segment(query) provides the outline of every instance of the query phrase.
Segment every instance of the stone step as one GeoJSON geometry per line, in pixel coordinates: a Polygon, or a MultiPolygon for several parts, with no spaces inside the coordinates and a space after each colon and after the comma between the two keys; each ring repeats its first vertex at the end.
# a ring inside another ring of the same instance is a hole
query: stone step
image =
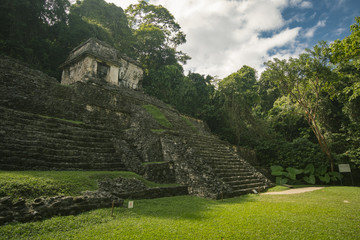
{"type": "Polygon", "coordinates": [[[235,184],[229,184],[231,188],[235,191],[239,190],[252,188],[255,189],[264,185],[264,183],[262,182],[254,182],[256,183],[251,183],[239,184],[241,183],[235,184]]]}
{"type": "Polygon", "coordinates": [[[218,162],[212,162],[212,166],[217,168],[220,169],[225,168],[223,169],[234,168],[245,168],[244,164],[238,161],[228,162],[230,161],[224,161],[220,162],[220,161],[218,162]]]}
{"type": "Polygon", "coordinates": [[[35,162],[42,163],[42,162],[52,164],[78,164],[83,163],[85,162],[89,164],[96,163],[102,164],[111,163],[122,163],[121,159],[120,158],[112,157],[100,157],[88,158],[84,156],[63,157],[59,156],[46,156],[41,155],[41,156],[34,154],[29,154],[21,153],[19,152],[18,154],[8,155],[4,155],[0,158],[0,162],[4,164],[7,163],[11,163],[15,164],[22,163],[18,161],[20,160],[29,159],[29,161],[33,161],[35,164],[35,162]]]}
{"type": "Polygon", "coordinates": [[[241,189],[232,191],[233,192],[224,193],[223,197],[225,198],[229,198],[243,195],[252,193],[256,193],[253,191],[256,190],[256,192],[260,192],[266,189],[266,188],[263,184],[263,186],[252,188],[241,189]]]}
{"type": "Polygon", "coordinates": [[[234,160],[237,159],[236,155],[233,154],[228,151],[220,152],[214,152],[216,151],[208,152],[198,150],[199,154],[199,156],[203,157],[203,158],[215,160],[232,159],[234,160]]]}
{"type": "Polygon", "coordinates": [[[29,153],[34,152],[42,153],[52,155],[78,155],[83,153],[87,154],[88,153],[111,154],[117,153],[113,147],[102,148],[94,144],[94,147],[88,146],[90,145],[84,146],[62,145],[48,143],[44,142],[38,142],[37,144],[27,145],[23,145],[18,142],[14,143],[6,142],[8,143],[0,143],[0,150],[2,151],[6,150],[11,151],[24,151],[29,153]]]}
{"type": "Polygon", "coordinates": [[[235,175],[237,174],[252,173],[252,171],[250,169],[246,168],[220,168],[212,167],[215,172],[218,173],[231,173],[235,175]]]}
{"type": "Polygon", "coordinates": [[[17,129],[12,129],[12,130],[5,128],[2,129],[2,135],[8,136],[12,135],[25,137],[29,136],[32,137],[36,136],[37,137],[43,137],[59,139],[65,139],[75,141],[105,141],[110,139],[114,137],[114,135],[110,134],[95,135],[89,131],[77,131],[66,133],[61,132],[54,129],[53,130],[45,129],[40,129],[38,130],[31,128],[31,126],[24,127],[26,128],[15,130],[17,129]]]}
{"type": "Polygon", "coordinates": [[[227,177],[244,176],[251,176],[254,174],[251,172],[245,172],[231,171],[233,172],[226,171],[228,172],[218,172],[216,173],[220,178],[227,177]]]}
{"type": "MultiPolygon", "coordinates": [[[[248,177],[244,179],[236,179],[236,180],[234,179],[230,181],[223,181],[226,183],[232,186],[236,185],[249,184],[255,183],[259,183],[259,179],[253,176],[254,177],[248,177]]],[[[222,180],[224,180],[223,178],[222,180]]]]}
{"type": "Polygon", "coordinates": [[[96,125],[91,125],[83,123],[77,123],[74,121],[66,119],[57,118],[49,116],[43,116],[31,113],[24,112],[11,109],[0,106],[0,119],[2,120],[0,124],[5,125],[11,124],[18,125],[28,125],[30,124],[44,128],[45,127],[59,129],[57,128],[74,129],[72,130],[81,129],[87,129],[93,132],[102,134],[103,133],[110,133],[114,130],[110,130],[102,126],[96,125]]]}
{"type": "Polygon", "coordinates": [[[20,154],[32,156],[41,156],[48,157],[48,158],[52,157],[55,159],[60,157],[64,158],[64,159],[73,157],[75,159],[81,157],[85,157],[94,156],[93,158],[97,157],[98,158],[104,158],[108,157],[111,158],[116,156],[115,152],[105,152],[87,151],[75,152],[74,150],[74,154],[70,154],[70,152],[66,152],[66,150],[62,151],[59,151],[59,154],[53,154],[53,152],[47,152],[40,148],[38,149],[32,149],[27,148],[27,146],[22,147],[24,148],[15,149],[11,149],[2,147],[0,148],[0,152],[5,156],[12,156],[18,154],[20,154]],[[65,154],[60,154],[63,153],[65,154]]]}
{"type": "Polygon", "coordinates": [[[66,139],[56,138],[52,138],[44,136],[43,137],[31,136],[25,136],[22,138],[10,138],[6,136],[0,140],[1,145],[7,146],[10,145],[31,146],[38,147],[36,146],[45,147],[58,149],[60,148],[73,150],[87,148],[112,148],[114,147],[113,143],[108,141],[107,142],[77,141],[66,139]]]}
{"type": "Polygon", "coordinates": [[[231,148],[230,147],[216,143],[192,143],[192,142],[190,143],[193,147],[204,150],[210,150],[208,151],[214,150],[223,151],[227,151],[231,148]]]}
{"type": "Polygon", "coordinates": [[[199,154],[202,158],[212,162],[225,162],[223,161],[232,162],[239,162],[239,160],[236,156],[228,154],[220,155],[212,154],[214,155],[209,155],[199,154]]]}
{"type": "Polygon", "coordinates": [[[254,179],[259,179],[253,174],[250,175],[245,175],[235,176],[221,177],[221,179],[225,182],[244,181],[245,181],[249,179],[251,180],[254,179]]]}
{"type": "Polygon", "coordinates": [[[110,162],[98,163],[80,162],[76,163],[54,162],[44,161],[36,159],[30,158],[13,157],[9,158],[1,158],[0,161],[1,170],[27,170],[31,169],[36,170],[54,170],[52,169],[61,170],[72,170],[70,169],[79,170],[97,170],[126,171],[126,168],[124,164],[120,162],[110,162]]]}

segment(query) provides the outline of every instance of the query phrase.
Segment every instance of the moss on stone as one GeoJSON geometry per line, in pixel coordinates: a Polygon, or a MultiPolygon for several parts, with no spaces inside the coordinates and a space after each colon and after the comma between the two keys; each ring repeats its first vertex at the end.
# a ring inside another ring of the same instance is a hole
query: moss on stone
{"type": "Polygon", "coordinates": [[[148,104],[150,105],[143,105],[143,107],[147,112],[151,114],[154,119],[162,126],[167,128],[171,128],[172,126],[172,125],[165,116],[156,106],[152,105],[148,104]]]}

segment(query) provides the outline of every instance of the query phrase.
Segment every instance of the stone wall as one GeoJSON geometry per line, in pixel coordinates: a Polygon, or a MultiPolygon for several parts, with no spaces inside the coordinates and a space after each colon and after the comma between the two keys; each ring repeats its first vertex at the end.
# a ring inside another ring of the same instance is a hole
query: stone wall
{"type": "Polygon", "coordinates": [[[80,196],[76,197],[66,196],[58,196],[56,197],[46,198],[44,197],[38,198],[28,204],[24,199],[20,199],[15,202],[9,197],[0,198],[0,225],[13,221],[22,222],[36,221],[59,215],[63,216],[70,215],[75,215],[87,211],[100,208],[107,208],[112,207],[113,200],[116,207],[121,207],[124,200],[106,197],[96,197],[80,196]]]}
{"type": "Polygon", "coordinates": [[[172,135],[164,135],[161,140],[164,158],[165,161],[173,163],[174,173],[177,183],[187,185],[190,194],[202,197],[213,198],[218,199],[222,193],[228,191],[228,186],[221,181],[212,170],[210,166],[199,157],[191,146],[187,145],[183,136],[170,134],[172,135]]]}
{"type": "Polygon", "coordinates": [[[176,182],[175,175],[174,163],[172,162],[157,162],[153,163],[148,163],[144,165],[144,177],[149,180],[152,181],[160,183],[174,183],[176,182]]]}
{"type": "Polygon", "coordinates": [[[104,80],[111,84],[123,86],[132,89],[141,89],[143,71],[139,64],[135,61],[121,55],[118,51],[108,44],[93,38],[91,38],[73,50],[66,61],[62,66],[63,70],[61,83],[66,85],[81,81],[86,81],[93,77],[97,77],[97,69],[99,68],[99,64],[106,64],[109,68],[104,80]]]}
{"type": "Polygon", "coordinates": [[[148,188],[144,185],[144,183],[136,179],[117,178],[115,179],[106,179],[99,182],[99,189],[96,191],[90,191],[84,192],[82,196],[73,197],[71,196],[39,197],[32,201],[27,201],[24,199],[19,199],[15,201],[9,197],[0,198],[0,225],[14,221],[21,222],[25,222],[41,220],[54,216],[61,215],[61,216],[74,215],[87,211],[100,208],[123,207],[124,199],[148,199],[184,195],[188,195],[187,187],[183,186],[148,188]]]}

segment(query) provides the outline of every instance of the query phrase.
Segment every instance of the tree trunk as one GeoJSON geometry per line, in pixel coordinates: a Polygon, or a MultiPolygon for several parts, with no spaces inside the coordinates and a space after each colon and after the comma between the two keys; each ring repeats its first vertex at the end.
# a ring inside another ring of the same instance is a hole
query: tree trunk
{"type": "Polygon", "coordinates": [[[330,165],[331,172],[335,171],[334,170],[334,163],[331,152],[330,151],[326,142],[326,140],[324,136],[321,132],[315,120],[315,119],[311,114],[307,113],[308,117],[308,122],[317,139],[322,151],[323,151],[329,161],[330,165]]]}

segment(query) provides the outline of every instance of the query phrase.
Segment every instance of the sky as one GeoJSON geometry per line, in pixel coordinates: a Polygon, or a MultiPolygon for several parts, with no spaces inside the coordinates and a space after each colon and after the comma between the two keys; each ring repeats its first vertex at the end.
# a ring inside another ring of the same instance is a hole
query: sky
{"type": "MultiPolygon", "coordinates": [[[[303,52],[305,48],[311,48],[320,40],[331,42],[337,39],[342,39],[350,34],[350,27],[355,21],[355,17],[360,15],[360,0],[149,0],[149,4],[162,5],[172,13],[186,35],[187,42],[178,48],[193,58],[184,65],[184,70],[217,77],[221,79],[235,72],[245,65],[255,68],[259,75],[265,68],[263,63],[274,58],[285,59],[292,57],[296,57],[303,52]]],[[[136,4],[138,0],[105,0],[111,2],[125,10],[129,4],[136,4]]]]}

